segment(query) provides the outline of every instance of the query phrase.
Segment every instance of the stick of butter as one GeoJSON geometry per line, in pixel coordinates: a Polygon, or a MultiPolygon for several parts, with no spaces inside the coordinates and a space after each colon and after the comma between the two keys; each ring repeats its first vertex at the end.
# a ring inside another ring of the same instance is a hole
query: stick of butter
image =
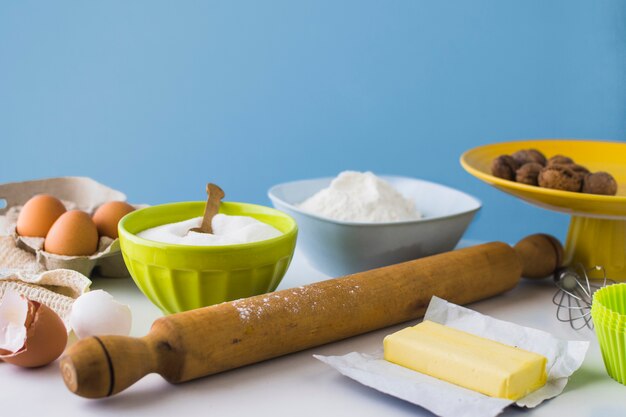
{"type": "Polygon", "coordinates": [[[430,321],[424,321],[418,325],[406,328],[384,338],[384,358],[388,361],[454,384],[494,397],[516,400],[541,387],[547,382],[546,367],[547,359],[542,355],[480,337],[430,321]]]}

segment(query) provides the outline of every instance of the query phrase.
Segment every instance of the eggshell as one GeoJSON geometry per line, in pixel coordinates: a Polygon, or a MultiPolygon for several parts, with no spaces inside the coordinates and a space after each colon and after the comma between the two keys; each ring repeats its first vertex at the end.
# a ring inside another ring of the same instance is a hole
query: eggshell
{"type": "Polygon", "coordinates": [[[31,307],[27,300],[16,291],[10,288],[5,291],[0,303],[0,355],[7,354],[18,351],[24,346],[27,334],[27,329],[26,325],[31,307]]]}
{"type": "Polygon", "coordinates": [[[63,322],[55,312],[46,306],[37,302],[29,300],[29,311],[25,325],[27,329],[26,337],[24,346],[16,352],[0,351],[0,358],[8,363],[24,367],[38,367],[46,365],[57,359],[63,352],[66,346],[68,337],[66,328],[63,322]]]}
{"type": "Polygon", "coordinates": [[[118,238],[118,224],[121,218],[127,214],[135,210],[135,208],[126,202],[118,201],[113,201],[104,204],[97,209],[93,216],[93,220],[97,227],[98,233],[102,236],[107,236],[114,239],[118,238]]]}
{"type": "Polygon", "coordinates": [[[120,303],[115,300],[112,295],[102,290],[94,290],[81,295],[73,304],[70,316],[70,326],[79,338],[101,335],[117,335],[126,336],[130,333],[132,320],[131,310],[128,306],[120,303]]]}
{"type": "Polygon", "coordinates": [[[54,223],[60,216],[66,212],[66,208],[60,200],[48,194],[40,194],[33,197],[25,203],[18,215],[16,230],[19,235],[29,237],[45,237],[54,223]]]}
{"type": "Polygon", "coordinates": [[[71,210],[60,216],[50,229],[46,237],[44,244],[44,250],[49,253],[72,256],[86,256],[91,255],[96,252],[98,245],[98,232],[95,224],[87,213],[77,210],[71,210]]]}

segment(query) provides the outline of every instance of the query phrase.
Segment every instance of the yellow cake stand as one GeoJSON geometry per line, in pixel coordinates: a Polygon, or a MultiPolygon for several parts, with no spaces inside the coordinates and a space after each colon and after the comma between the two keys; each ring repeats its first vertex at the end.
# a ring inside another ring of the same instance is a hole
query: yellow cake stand
{"type": "MultiPolygon", "coordinates": [[[[530,140],[494,144],[477,147],[464,153],[461,158],[461,164],[465,170],[474,176],[498,189],[539,207],[572,215],[565,248],[565,265],[574,265],[580,263],[588,268],[598,265],[604,267],[608,277],[617,281],[626,281],[626,143],[583,140],[530,140]],[[618,184],[618,191],[616,196],[595,195],[548,189],[505,180],[491,175],[491,161],[502,154],[512,154],[520,149],[538,148],[547,158],[557,154],[566,155],[593,172],[598,171],[606,171],[613,175],[618,184]]],[[[601,271],[589,274],[595,278],[601,278],[601,271]]]]}

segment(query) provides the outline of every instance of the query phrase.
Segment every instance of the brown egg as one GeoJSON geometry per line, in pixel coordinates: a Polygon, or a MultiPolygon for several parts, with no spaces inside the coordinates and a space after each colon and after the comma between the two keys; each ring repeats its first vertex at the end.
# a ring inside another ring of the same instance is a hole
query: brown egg
{"type": "Polygon", "coordinates": [[[28,200],[21,210],[18,217],[16,229],[18,234],[22,236],[33,237],[45,237],[53,224],[66,210],[62,202],[58,199],[50,195],[44,194],[39,194],[28,200]]]}
{"type": "Polygon", "coordinates": [[[91,255],[96,252],[99,240],[96,225],[88,214],[82,211],[77,210],[73,210],[65,213],[57,219],[50,229],[46,237],[44,245],[44,250],[49,253],[72,256],[86,256],[91,255]]]}
{"type": "Polygon", "coordinates": [[[24,345],[21,349],[13,353],[5,350],[0,350],[0,360],[16,365],[24,367],[38,367],[46,365],[57,359],[63,352],[66,346],[68,337],[66,328],[63,322],[55,312],[45,305],[32,301],[28,300],[29,306],[25,325],[27,329],[24,345]]]}
{"type": "Polygon", "coordinates": [[[93,216],[93,220],[97,227],[98,233],[102,236],[107,236],[114,239],[118,238],[118,224],[121,218],[127,214],[135,210],[135,208],[126,202],[118,201],[113,201],[104,204],[97,209],[93,216]]]}

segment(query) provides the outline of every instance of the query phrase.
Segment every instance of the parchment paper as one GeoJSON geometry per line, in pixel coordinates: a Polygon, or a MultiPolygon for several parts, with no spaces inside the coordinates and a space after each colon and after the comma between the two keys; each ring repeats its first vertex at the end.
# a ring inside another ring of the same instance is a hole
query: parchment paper
{"type": "MultiPolygon", "coordinates": [[[[341,356],[328,356],[314,355],[314,357],[334,368],[344,375],[372,388],[420,406],[442,417],[491,417],[499,414],[515,401],[490,397],[411,370],[384,360],[382,349],[374,354],[369,354],[354,352],[341,356]]],[[[448,302],[437,297],[433,297],[424,318],[448,326],[506,344],[515,346],[544,355],[548,360],[547,364],[548,378],[546,385],[514,403],[518,406],[532,408],[562,392],[570,376],[582,365],[589,343],[585,341],[566,341],[558,339],[545,332],[489,317],[463,307],[448,302]]]]}

